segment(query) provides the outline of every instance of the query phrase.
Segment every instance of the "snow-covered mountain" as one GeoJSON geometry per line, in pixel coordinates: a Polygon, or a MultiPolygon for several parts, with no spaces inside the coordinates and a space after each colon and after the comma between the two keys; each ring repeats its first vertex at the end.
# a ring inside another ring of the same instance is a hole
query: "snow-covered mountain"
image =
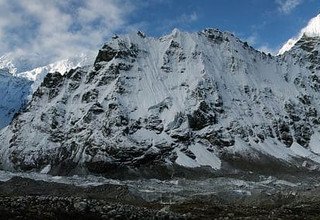
{"type": "Polygon", "coordinates": [[[74,57],[74,58],[62,60],[48,65],[35,68],[33,65],[27,63],[22,61],[22,58],[17,59],[11,54],[7,54],[0,57],[0,90],[1,94],[0,117],[0,129],[4,127],[9,124],[12,119],[13,115],[19,111],[28,101],[41,83],[46,75],[50,72],[59,72],[63,74],[71,69],[88,64],[89,58],[83,55],[74,57]]]}
{"type": "MultiPolygon", "coordinates": [[[[0,57],[0,70],[5,70],[10,73],[14,76],[25,78],[31,81],[34,81],[33,90],[36,90],[37,88],[43,80],[47,73],[52,72],[59,72],[63,74],[71,69],[86,65],[93,61],[91,56],[83,54],[75,56],[70,58],[57,61],[53,63],[37,66],[37,63],[41,64],[46,62],[44,61],[32,62],[32,59],[14,56],[11,52],[0,57]]],[[[41,60],[41,57],[36,57],[37,59],[41,60]]]]}
{"type": "Polygon", "coordinates": [[[13,75],[27,79],[33,81],[32,88],[32,93],[35,92],[45,77],[48,73],[58,72],[62,74],[62,75],[74,68],[80,67],[86,65],[92,61],[88,56],[82,55],[81,56],[77,56],[72,58],[62,60],[43,66],[35,68],[31,70],[17,73],[17,72],[13,74],[13,75]]]}
{"type": "Polygon", "coordinates": [[[308,25],[301,30],[298,36],[295,37],[290,39],[284,44],[280,50],[279,49],[278,55],[280,55],[291,49],[303,36],[310,37],[320,37],[320,13],[319,15],[309,21],[308,25]]]}
{"type": "Polygon", "coordinates": [[[26,103],[27,98],[30,93],[30,87],[32,84],[32,82],[26,79],[13,76],[7,70],[3,69],[0,72],[0,101],[1,99],[0,106],[0,129],[4,127],[10,123],[13,117],[26,103]]]}
{"type": "Polygon", "coordinates": [[[188,33],[175,30],[169,35],[159,38],[146,37],[142,32],[114,38],[101,49],[93,65],[74,69],[63,75],[57,72],[48,74],[41,85],[34,94],[26,109],[7,127],[0,132],[0,139],[2,168],[12,170],[44,170],[61,174],[89,172],[110,175],[125,175],[160,176],[183,175],[186,168],[198,168],[203,167],[220,172],[229,172],[241,169],[247,170],[258,169],[319,169],[320,157],[319,108],[320,110],[319,38],[303,36],[290,51],[281,56],[275,57],[259,52],[231,34],[212,29],[207,29],[196,33],[188,33]]]}
{"type": "Polygon", "coordinates": [[[12,62],[12,58],[8,55],[10,54],[7,54],[0,57],[0,69],[2,72],[6,72],[12,74],[14,74],[17,70],[17,69],[13,63],[12,62]]]}

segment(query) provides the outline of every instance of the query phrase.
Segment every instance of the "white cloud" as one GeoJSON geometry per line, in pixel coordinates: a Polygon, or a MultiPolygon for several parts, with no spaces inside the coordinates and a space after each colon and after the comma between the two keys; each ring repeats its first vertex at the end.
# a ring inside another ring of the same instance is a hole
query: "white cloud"
{"type": "MultiPolygon", "coordinates": [[[[120,30],[126,26],[128,15],[134,11],[134,6],[127,0],[70,0],[66,1],[54,0],[47,1],[39,0],[27,0],[23,1],[17,0],[0,0],[0,55],[9,52],[17,56],[23,56],[32,59],[31,57],[41,57],[40,61],[45,62],[49,62],[92,51],[95,53],[102,43],[115,32],[120,30]]],[[[32,63],[35,65],[41,65],[41,63],[32,63]]]]}
{"type": "MultiPolygon", "coordinates": [[[[261,42],[261,39],[257,33],[253,33],[249,36],[245,38],[243,38],[243,41],[247,42],[250,46],[252,46],[258,50],[262,52],[265,52],[266,54],[271,53],[269,54],[276,55],[278,50],[278,49],[270,47],[269,45],[264,42],[261,42]]],[[[237,35],[236,33],[235,35],[237,35]]]]}
{"type": "Polygon", "coordinates": [[[259,47],[258,50],[264,52],[268,54],[269,53],[273,55],[276,55],[278,50],[273,48],[271,48],[267,45],[263,45],[259,47]]]}
{"type": "Polygon", "coordinates": [[[249,43],[250,45],[255,46],[258,40],[258,35],[255,33],[246,38],[244,38],[244,41],[249,43]]]}
{"type": "Polygon", "coordinates": [[[160,19],[156,21],[160,24],[156,26],[158,27],[152,27],[158,32],[162,33],[171,32],[173,28],[178,28],[183,30],[185,27],[189,27],[189,29],[191,25],[199,19],[197,12],[193,11],[194,12],[187,13],[183,13],[173,18],[169,17],[165,19],[160,19]]]}
{"type": "Polygon", "coordinates": [[[198,16],[196,12],[192,12],[191,14],[183,14],[178,17],[176,21],[177,24],[188,24],[194,22],[196,22],[198,20],[198,16]]]}
{"type": "Polygon", "coordinates": [[[198,20],[198,16],[196,12],[193,12],[190,16],[190,21],[192,21],[193,22],[198,20]]]}
{"type": "Polygon", "coordinates": [[[286,14],[290,14],[293,10],[303,2],[303,0],[276,0],[276,4],[278,4],[278,10],[282,13],[286,14]]]}

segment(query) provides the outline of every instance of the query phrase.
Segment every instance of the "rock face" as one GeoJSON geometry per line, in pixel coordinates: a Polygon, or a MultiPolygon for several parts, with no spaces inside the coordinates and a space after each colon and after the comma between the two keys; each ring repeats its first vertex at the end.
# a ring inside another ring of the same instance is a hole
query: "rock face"
{"type": "Polygon", "coordinates": [[[0,138],[2,168],[12,170],[40,170],[50,165],[52,173],[64,174],[88,172],[115,175],[119,174],[169,177],[176,174],[181,167],[192,168],[206,167],[221,172],[236,169],[251,169],[265,167],[272,170],[280,167],[293,168],[317,169],[320,162],[319,104],[320,92],[320,84],[318,47],[320,39],[307,37],[301,39],[290,51],[279,57],[274,57],[257,51],[231,34],[212,29],[207,29],[197,33],[186,33],[175,30],[169,35],[157,39],[148,37],[140,33],[114,38],[100,50],[93,65],[72,70],[64,75],[56,72],[48,74],[33,96],[26,109],[12,121],[11,125],[1,131],[0,138]]]}

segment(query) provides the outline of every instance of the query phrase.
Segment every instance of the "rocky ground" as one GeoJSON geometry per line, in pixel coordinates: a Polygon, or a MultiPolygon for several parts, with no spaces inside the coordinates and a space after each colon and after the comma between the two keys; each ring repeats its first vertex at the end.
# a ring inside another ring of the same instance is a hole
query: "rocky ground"
{"type": "Polygon", "coordinates": [[[295,184],[281,180],[266,181],[257,183],[253,186],[242,181],[237,181],[230,179],[221,179],[199,182],[192,188],[198,188],[198,194],[191,193],[190,188],[177,192],[164,193],[161,197],[184,198],[165,200],[164,198],[152,200],[132,189],[127,185],[121,185],[105,184],[97,186],[89,186],[83,187],[70,184],[48,182],[19,177],[14,177],[7,181],[0,183],[0,219],[318,219],[320,214],[320,188],[316,183],[316,178],[310,187],[304,183],[295,184]],[[233,189],[221,186],[221,191],[211,192],[202,192],[201,188],[204,183],[213,184],[209,181],[220,181],[220,184],[227,185],[223,181],[231,182],[238,187],[233,189]]]}

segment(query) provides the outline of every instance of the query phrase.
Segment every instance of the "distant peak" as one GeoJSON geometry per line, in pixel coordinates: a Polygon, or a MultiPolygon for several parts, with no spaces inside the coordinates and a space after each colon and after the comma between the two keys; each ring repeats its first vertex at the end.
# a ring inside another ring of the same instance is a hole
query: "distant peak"
{"type": "Polygon", "coordinates": [[[303,29],[302,28],[301,34],[305,34],[308,37],[316,37],[320,36],[320,14],[318,15],[314,18],[310,20],[307,26],[303,29]]]}
{"type": "Polygon", "coordinates": [[[280,50],[279,49],[278,55],[280,55],[291,49],[303,36],[310,37],[320,37],[320,14],[317,15],[317,16],[311,19],[308,23],[308,25],[301,30],[297,37],[292,38],[287,41],[280,50]]]}

